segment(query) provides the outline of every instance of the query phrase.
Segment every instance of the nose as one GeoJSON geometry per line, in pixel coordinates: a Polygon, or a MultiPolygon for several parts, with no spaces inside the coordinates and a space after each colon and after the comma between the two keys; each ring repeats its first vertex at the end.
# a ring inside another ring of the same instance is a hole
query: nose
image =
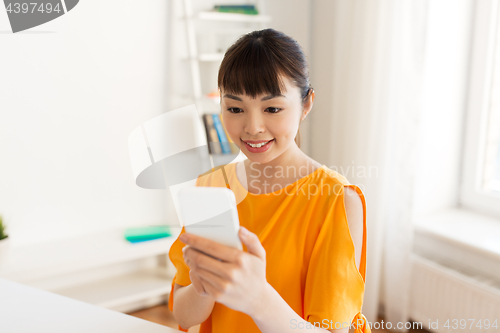
{"type": "Polygon", "coordinates": [[[245,129],[244,127],[245,132],[252,136],[265,132],[265,128],[261,113],[260,115],[260,112],[249,112],[245,120],[245,129]]]}

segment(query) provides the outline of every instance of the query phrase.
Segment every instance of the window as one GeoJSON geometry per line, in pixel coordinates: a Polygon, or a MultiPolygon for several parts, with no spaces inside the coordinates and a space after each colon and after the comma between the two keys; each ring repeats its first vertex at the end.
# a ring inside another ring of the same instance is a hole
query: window
{"type": "Polygon", "coordinates": [[[484,164],[482,180],[482,188],[486,191],[492,191],[499,195],[500,191],[500,21],[497,15],[493,54],[492,79],[490,89],[490,102],[487,106],[487,119],[486,140],[484,146],[485,153],[483,162],[484,164]]]}
{"type": "Polygon", "coordinates": [[[463,173],[460,200],[462,206],[500,218],[500,9],[499,0],[476,1],[476,2],[469,82],[465,144],[463,164],[463,173]]]}

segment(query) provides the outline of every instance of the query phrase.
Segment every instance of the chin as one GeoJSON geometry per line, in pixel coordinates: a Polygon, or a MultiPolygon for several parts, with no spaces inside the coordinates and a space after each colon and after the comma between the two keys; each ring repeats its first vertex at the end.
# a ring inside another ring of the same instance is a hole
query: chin
{"type": "Polygon", "coordinates": [[[267,157],[261,156],[249,156],[245,154],[250,161],[252,162],[256,162],[261,164],[265,164],[270,162],[274,160],[277,157],[275,156],[265,156],[267,157]]]}

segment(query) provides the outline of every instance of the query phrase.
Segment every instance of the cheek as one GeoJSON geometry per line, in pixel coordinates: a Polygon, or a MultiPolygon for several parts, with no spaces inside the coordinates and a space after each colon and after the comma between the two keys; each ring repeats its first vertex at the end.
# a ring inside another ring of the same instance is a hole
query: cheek
{"type": "Polygon", "coordinates": [[[223,116],[223,121],[225,125],[225,128],[228,134],[232,141],[238,144],[239,144],[240,130],[240,126],[239,122],[232,117],[230,116],[223,116]]]}
{"type": "Polygon", "coordinates": [[[269,129],[275,137],[284,139],[289,140],[287,139],[293,140],[297,132],[298,127],[299,123],[294,119],[288,117],[283,119],[280,119],[269,126],[269,129]]]}

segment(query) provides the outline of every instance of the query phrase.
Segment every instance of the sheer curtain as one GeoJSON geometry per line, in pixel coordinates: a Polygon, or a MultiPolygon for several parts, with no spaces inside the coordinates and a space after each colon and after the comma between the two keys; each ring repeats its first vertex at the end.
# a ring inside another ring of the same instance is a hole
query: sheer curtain
{"type": "Polygon", "coordinates": [[[362,311],[370,322],[376,322],[380,297],[384,300],[385,320],[394,323],[407,321],[410,274],[410,254],[413,234],[411,220],[414,181],[416,144],[422,98],[427,1],[395,0],[314,0],[312,4],[311,69],[311,80],[316,92],[316,102],[310,118],[311,134],[311,155],[328,166],[337,170],[363,189],[367,202],[367,270],[365,300],[362,311]]]}

